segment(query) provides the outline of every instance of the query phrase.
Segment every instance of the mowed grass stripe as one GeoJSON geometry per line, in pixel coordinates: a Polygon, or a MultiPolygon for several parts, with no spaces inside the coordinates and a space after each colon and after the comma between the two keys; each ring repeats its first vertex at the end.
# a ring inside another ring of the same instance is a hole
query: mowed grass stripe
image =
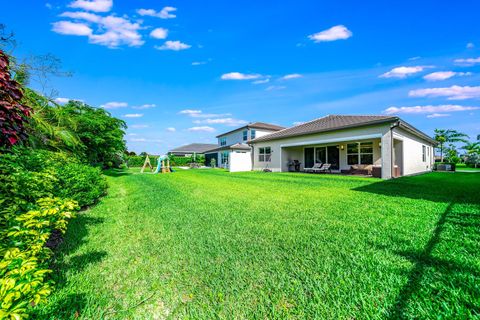
{"type": "Polygon", "coordinates": [[[469,211],[471,221],[478,221],[479,201],[470,191],[463,191],[459,186],[479,187],[479,182],[466,175],[434,174],[385,182],[375,179],[321,175],[246,173],[231,174],[220,170],[188,170],[166,175],[116,174],[109,178],[109,195],[98,205],[85,213],[72,224],[56,263],[65,270],[57,279],[59,288],[48,305],[39,310],[41,317],[73,318],[77,310],[79,318],[145,319],[166,318],[314,318],[387,318],[400,313],[407,317],[427,317],[440,307],[430,296],[438,284],[445,298],[452,298],[452,303],[441,307],[445,315],[471,315],[478,293],[473,285],[460,288],[446,284],[452,268],[446,268],[441,274],[445,283],[435,278],[439,266],[427,264],[435,255],[462,265],[470,264],[474,272],[458,279],[478,282],[478,246],[472,229],[462,230],[463,240],[469,249],[459,249],[464,245],[457,240],[455,221],[464,222],[463,211],[469,211]],[[453,219],[445,223],[441,235],[428,258],[421,254],[437,228],[437,223],[449,207],[453,219]],[[420,264],[422,268],[419,282],[410,272],[420,264]],[[435,192],[430,184],[448,185],[445,192],[435,192]],[[414,282],[413,291],[403,290],[414,282]]]}

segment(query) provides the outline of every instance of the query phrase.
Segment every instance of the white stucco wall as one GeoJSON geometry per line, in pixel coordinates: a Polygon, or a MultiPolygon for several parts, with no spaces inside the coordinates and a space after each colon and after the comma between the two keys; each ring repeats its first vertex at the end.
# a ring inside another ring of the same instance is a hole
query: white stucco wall
{"type": "Polygon", "coordinates": [[[232,172],[251,171],[252,169],[251,154],[251,152],[250,152],[231,151],[229,155],[229,171],[232,172]]]}
{"type": "MultiPolygon", "coordinates": [[[[247,142],[243,140],[243,131],[247,129],[238,129],[226,135],[224,135],[218,138],[218,143],[220,146],[220,138],[226,138],[226,145],[232,145],[238,143],[245,143],[247,142]]],[[[276,132],[274,131],[269,131],[262,129],[255,129],[256,131],[256,138],[264,136],[271,133],[276,132]]],[[[249,128],[248,131],[248,141],[251,140],[251,128],[249,128]]]]}
{"type": "Polygon", "coordinates": [[[340,151],[340,169],[349,169],[346,158],[346,141],[356,142],[363,141],[374,141],[374,163],[378,164],[381,157],[381,150],[379,147],[380,138],[386,134],[389,130],[390,124],[383,124],[374,126],[342,130],[338,131],[301,136],[263,142],[254,143],[254,157],[253,170],[260,170],[267,168],[273,171],[288,171],[287,163],[291,160],[295,160],[296,155],[302,163],[302,170],[304,163],[304,159],[303,149],[305,145],[313,146],[318,145],[344,145],[344,149],[340,151]],[[271,162],[258,162],[259,147],[272,147],[271,162]],[[292,150],[292,155],[288,152],[292,150]]]}
{"type": "Polygon", "coordinates": [[[411,175],[431,171],[434,162],[433,151],[433,145],[429,142],[401,128],[393,128],[393,135],[394,141],[398,140],[402,142],[403,156],[403,175],[411,175]],[[426,158],[423,162],[422,155],[422,146],[426,146],[426,158]]]}

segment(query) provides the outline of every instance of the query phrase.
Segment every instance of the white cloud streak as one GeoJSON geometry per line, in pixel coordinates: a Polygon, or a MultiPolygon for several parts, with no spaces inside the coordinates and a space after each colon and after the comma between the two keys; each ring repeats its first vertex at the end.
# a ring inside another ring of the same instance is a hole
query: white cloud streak
{"type": "Polygon", "coordinates": [[[155,49],[160,50],[165,50],[178,51],[185,50],[191,48],[191,47],[192,46],[185,43],[183,43],[177,40],[175,41],[166,41],[163,45],[159,46],[154,46],[155,49]]]}
{"type": "Polygon", "coordinates": [[[176,128],[172,127],[168,127],[167,129],[166,127],[166,131],[171,132],[176,132],[176,128]]]}
{"type": "Polygon", "coordinates": [[[89,0],[91,1],[85,0],[76,0],[69,4],[69,7],[79,9],[88,10],[86,11],[103,12],[109,12],[111,9],[113,5],[113,0],[89,0]]]}
{"type": "Polygon", "coordinates": [[[427,118],[436,118],[447,117],[451,116],[450,114],[440,113],[435,113],[427,115],[427,118]]]}
{"type": "Polygon", "coordinates": [[[127,114],[123,115],[123,117],[128,118],[140,118],[144,116],[144,114],[135,113],[133,114],[127,114]]]}
{"type": "Polygon", "coordinates": [[[131,108],[141,110],[146,109],[154,108],[157,106],[154,104],[142,104],[144,105],[134,106],[131,108]]]}
{"type": "Polygon", "coordinates": [[[245,74],[238,72],[229,72],[231,73],[226,73],[221,76],[221,79],[224,80],[249,80],[258,79],[262,77],[262,75],[258,74],[245,74]]]}
{"type": "Polygon", "coordinates": [[[213,132],[216,130],[212,127],[208,126],[197,126],[189,128],[186,130],[193,132],[213,132]]]}
{"type": "Polygon", "coordinates": [[[108,102],[100,106],[101,107],[107,109],[114,109],[128,107],[128,103],[124,102],[120,102],[112,101],[113,102],[108,102]]]}
{"type": "Polygon", "coordinates": [[[455,76],[469,76],[473,74],[470,72],[461,72],[445,71],[441,71],[439,72],[435,72],[425,75],[423,78],[428,81],[439,81],[446,80],[455,76]]]}
{"type": "Polygon", "coordinates": [[[309,39],[315,42],[326,42],[340,40],[344,40],[349,38],[352,36],[352,32],[346,27],[343,25],[337,25],[328,29],[308,36],[309,39]]]}
{"type": "Polygon", "coordinates": [[[135,46],[140,46],[145,44],[139,31],[142,27],[140,22],[132,22],[126,17],[118,17],[113,15],[105,16],[101,16],[96,14],[85,12],[64,12],[59,16],[82,21],[82,22],[61,21],[53,23],[52,31],[66,35],[78,35],[87,36],[90,43],[98,44],[106,46],[110,48],[116,48],[122,45],[135,46]],[[98,33],[93,33],[92,25],[94,25],[102,32],[98,33]]]}
{"type": "Polygon", "coordinates": [[[168,35],[168,29],[162,28],[156,28],[152,30],[150,34],[151,37],[157,39],[166,39],[168,35]]]}
{"type": "Polygon", "coordinates": [[[458,59],[453,60],[456,65],[463,66],[473,66],[479,64],[480,64],[480,57],[476,58],[458,59]]]}
{"type": "Polygon", "coordinates": [[[469,99],[480,98],[480,86],[463,86],[453,85],[455,86],[447,87],[434,88],[418,89],[409,91],[409,97],[445,97],[449,100],[462,100],[469,99]]]}
{"type": "Polygon", "coordinates": [[[300,74],[297,73],[293,74],[288,74],[282,77],[281,80],[287,80],[300,78],[304,77],[300,74]]]}
{"type": "Polygon", "coordinates": [[[400,78],[402,79],[407,77],[407,76],[421,72],[425,69],[427,68],[431,68],[433,66],[400,66],[402,67],[397,67],[379,76],[381,78],[400,78]]]}
{"type": "Polygon", "coordinates": [[[393,106],[388,108],[383,112],[386,114],[425,114],[430,113],[430,114],[450,112],[458,112],[475,110],[480,109],[480,107],[472,106],[450,105],[426,105],[424,106],[409,106],[397,107],[393,106]]]}
{"type": "Polygon", "coordinates": [[[176,15],[172,13],[178,10],[177,9],[177,8],[169,6],[165,6],[161,11],[157,12],[156,10],[152,9],[139,9],[138,8],[137,13],[142,16],[148,16],[155,17],[163,19],[169,19],[176,18],[176,15]]]}
{"type": "Polygon", "coordinates": [[[214,119],[195,120],[194,123],[199,124],[220,124],[230,126],[236,126],[243,125],[248,123],[248,121],[231,118],[217,118],[215,119],[214,119]]]}

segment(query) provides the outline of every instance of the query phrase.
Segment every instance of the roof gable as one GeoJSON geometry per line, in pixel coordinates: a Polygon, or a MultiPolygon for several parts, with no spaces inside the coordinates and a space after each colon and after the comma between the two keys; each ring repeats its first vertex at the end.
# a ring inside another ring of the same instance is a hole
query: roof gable
{"type": "Polygon", "coordinates": [[[223,136],[224,136],[237,131],[251,128],[252,129],[263,129],[269,131],[276,131],[280,130],[285,129],[285,127],[280,126],[263,122],[254,122],[227,132],[221,134],[216,136],[217,138],[223,136]]]}

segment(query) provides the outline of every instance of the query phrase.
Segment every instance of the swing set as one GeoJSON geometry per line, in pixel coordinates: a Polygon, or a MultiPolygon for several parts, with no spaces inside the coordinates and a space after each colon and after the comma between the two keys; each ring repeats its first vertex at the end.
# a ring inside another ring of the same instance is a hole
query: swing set
{"type": "MultiPolygon", "coordinates": [[[[170,165],[170,161],[168,155],[163,155],[158,158],[157,163],[157,167],[155,171],[153,172],[154,174],[161,173],[169,173],[173,172],[173,171],[170,165]]],[[[153,171],[153,167],[150,161],[148,154],[147,154],[143,165],[140,173],[144,173],[146,167],[148,166],[151,172],[153,171]]]]}

